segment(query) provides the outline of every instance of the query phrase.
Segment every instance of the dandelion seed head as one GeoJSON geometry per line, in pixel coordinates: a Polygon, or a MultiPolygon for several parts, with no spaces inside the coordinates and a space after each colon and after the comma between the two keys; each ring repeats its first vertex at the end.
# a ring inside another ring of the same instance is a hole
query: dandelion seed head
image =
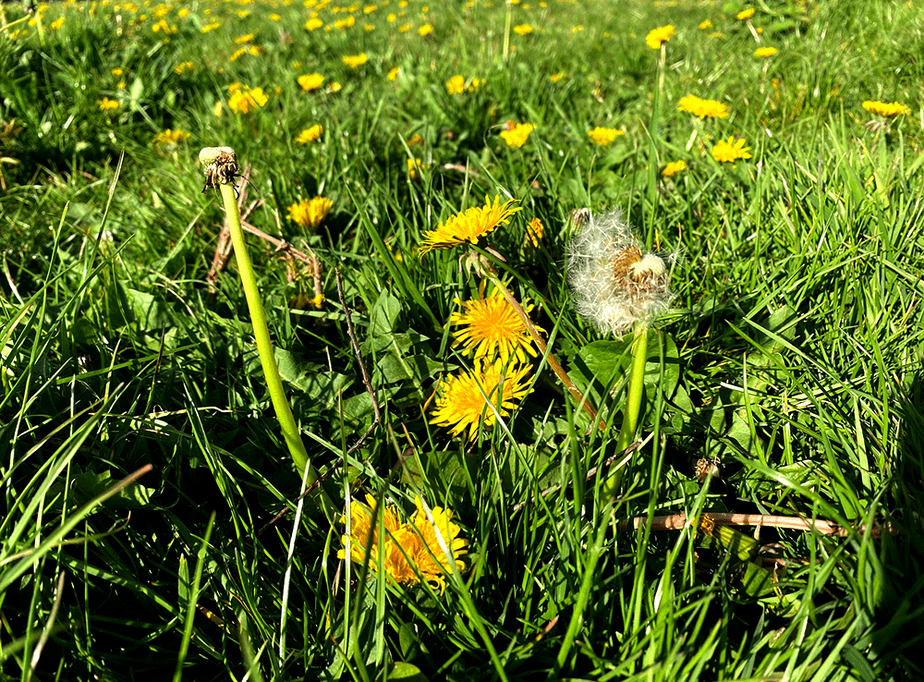
{"type": "Polygon", "coordinates": [[[577,312],[594,323],[602,332],[620,335],[627,331],[637,322],[647,321],[668,309],[673,294],[669,290],[669,272],[665,260],[656,254],[643,252],[642,244],[620,212],[616,211],[589,218],[569,244],[567,259],[568,278],[575,297],[577,312]]]}

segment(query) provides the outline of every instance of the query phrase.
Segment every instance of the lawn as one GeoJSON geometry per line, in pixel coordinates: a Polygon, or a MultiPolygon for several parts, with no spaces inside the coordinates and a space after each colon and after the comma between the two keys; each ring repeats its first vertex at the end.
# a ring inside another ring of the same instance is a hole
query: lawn
{"type": "Polygon", "coordinates": [[[178,1],[0,5],[0,680],[704,680],[914,680],[924,678],[918,655],[924,636],[924,312],[924,15],[909,2],[630,0],[298,2],[178,1]]]}

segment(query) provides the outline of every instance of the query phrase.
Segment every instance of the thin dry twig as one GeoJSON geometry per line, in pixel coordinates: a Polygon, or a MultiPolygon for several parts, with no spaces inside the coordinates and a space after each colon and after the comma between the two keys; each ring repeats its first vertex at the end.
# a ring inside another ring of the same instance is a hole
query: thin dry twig
{"type": "Polygon", "coordinates": [[[335,270],[338,296],[344,311],[347,326],[347,330],[353,350],[360,368],[363,383],[371,399],[374,415],[373,422],[366,431],[352,447],[347,451],[347,455],[353,454],[372,432],[381,420],[381,413],[375,392],[371,385],[371,380],[361,354],[352,321],[350,309],[346,303],[343,294],[341,274],[339,268],[335,270]]]}
{"type": "MultiPolygon", "coordinates": [[[[846,536],[850,534],[850,529],[824,519],[810,519],[802,517],[752,514],[718,513],[702,513],[697,519],[707,518],[718,525],[772,527],[806,531],[814,530],[827,535],[846,536]]],[[[679,530],[690,524],[692,519],[682,512],[677,514],[652,517],[649,528],[654,531],[669,530],[679,530]]],[[[883,525],[861,526],[856,531],[861,534],[869,533],[874,539],[882,536],[883,532],[894,535],[900,532],[891,522],[883,525]]],[[[621,522],[621,529],[625,530],[631,526],[637,531],[649,524],[646,516],[640,516],[621,522]]]]}

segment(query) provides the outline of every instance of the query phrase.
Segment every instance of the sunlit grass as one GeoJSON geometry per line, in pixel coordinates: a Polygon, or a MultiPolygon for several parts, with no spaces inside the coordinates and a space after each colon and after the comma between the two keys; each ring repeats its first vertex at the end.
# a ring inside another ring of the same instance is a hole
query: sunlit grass
{"type": "Polygon", "coordinates": [[[922,623],[920,492],[924,479],[922,260],[924,249],[921,17],[910,5],[874,2],[717,6],[701,3],[558,1],[328,4],[305,3],[63,3],[39,6],[37,16],[6,4],[0,16],[0,382],[2,675],[37,679],[375,679],[420,671],[429,679],[916,679],[922,623]],[[373,495],[380,529],[411,532],[385,516],[419,520],[427,541],[386,535],[344,563],[345,518],[328,523],[314,493],[299,497],[301,483],[276,422],[233,258],[215,258],[225,216],[214,193],[203,194],[196,154],[209,146],[232,146],[250,181],[241,191],[242,216],[279,369],[310,459],[340,509],[373,495]],[[588,208],[595,216],[619,209],[669,273],[673,298],[650,323],[645,358],[577,313],[565,259],[588,208]],[[494,291],[490,278],[526,307],[547,348],[485,368],[454,336],[463,306],[494,291]],[[487,198],[520,208],[490,230],[428,250],[440,229],[487,198]],[[678,522],[680,513],[760,515],[765,525],[739,534],[678,522]],[[452,510],[452,528],[467,544],[461,567],[438,553],[439,510],[452,510]],[[842,534],[775,527],[773,516],[830,521],[842,534]],[[630,394],[640,442],[621,453],[617,440],[630,394]],[[445,387],[463,377],[465,404],[448,402],[445,387]]]}

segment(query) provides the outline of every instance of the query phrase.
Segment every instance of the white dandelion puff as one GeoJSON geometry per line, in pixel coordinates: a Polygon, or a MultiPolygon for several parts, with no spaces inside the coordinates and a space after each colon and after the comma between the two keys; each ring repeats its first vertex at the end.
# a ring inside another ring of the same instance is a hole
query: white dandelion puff
{"type": "Polygon", "coordinates": [[[570,241],[567,256],[567,269],[569,281],[575,297],[577,312],[594,323],[602,332],[620,335],[631,329],[637,322],[647,322],[668,309],[673,295],[669,289],[669,272],[664,259],[653,253],[643,253],[642,244],[619,210],[590,218],[570,241]]]}

